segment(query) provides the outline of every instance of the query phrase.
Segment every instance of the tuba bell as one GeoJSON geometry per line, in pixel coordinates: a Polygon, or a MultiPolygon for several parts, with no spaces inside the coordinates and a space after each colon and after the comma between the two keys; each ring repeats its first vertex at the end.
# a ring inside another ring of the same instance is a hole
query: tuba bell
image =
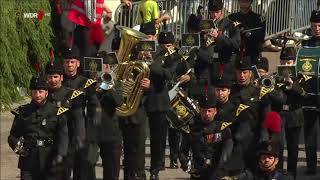
{"type": "Polygon", "coordinates": [[[133,115],[137,110],[139,106],[143,94],[143,90],[140,83],[143,78],[149,78],[149,69],[148,65],[144,62],[138,61],[130,61],[131,57],[131,52],[135,45],[142,40],[147,38],[147,35],[145,34],[130,28],[121,26],[117,27],[121,34],[121,40],[119,49],[117,52],[117,56],[118,64],[114,71],[115,76],[110,76],[114,79],[121,82],[122,90],[122,94],[124,98],[125,102],[121,106],[116,109],[116,113],[118,116],[125,117],[133,115]]]}

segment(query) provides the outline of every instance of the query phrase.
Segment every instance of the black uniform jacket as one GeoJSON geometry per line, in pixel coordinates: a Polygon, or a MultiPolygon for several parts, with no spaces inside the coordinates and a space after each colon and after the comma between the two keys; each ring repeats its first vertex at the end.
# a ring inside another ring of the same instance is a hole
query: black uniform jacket
{"type": "Polygon", "coordinates": [[[101,109],[99,101],[97,98],[95,84],[96,86],[96,81],[92,79],[89,79],[80,75],[76,75],[71,77],[65,76],[64,77],[63,85],[70,88],[74,90],[78,90],[84,92],[83,98],[82,99],[82,103],[83,113],[85,118],[86,124],[86,140],[94,140],[94,137],[96,137],[95,132],[95,125],[99,124],[99,122],[101,119],[101,109]],[[85,113],[85,109],[86,107],[86,111],[85,113]]]}
{"type": "Polygon", "coordinates": [[[191,146],[195,163],[195,168],[200,169],[205,166],[206,160],[210,160],[212,167],[222,167],[229,159],[232,151],[233,145],[232,135],[229,127],[230,123],[226,122],[214,120],[207,124],[202,122],[200,116],[196,116],[194,124],[190,128],[191,146]]]}
{"type": "Polygon", "coordinates": [[[38,106],[32,102],[29,104],[23,105],[16,109],[13,113],[15,116],[8,139],[9,146],[14,150],[20,137],[23,137],[25,140],[24,146],[28,151],[28,155],[25,157],[19,156],[19,162],[18,166],[20,169],[31,170],[43,170],[50,167],[52,160],[56,155],[60,155],[64,156],[67,154],[68,146],[68,134],[67,121],[64,112],[67,111],[65,108],[61,107],[60,108],[49,102],[48,102],[43,106],[38,106]],[[43,146],[39,147],[39,140],[43,141],[43,146]]]}
{"type": "Polygon", "coordinates": [[[54,104],[59,107],[65,107],[70,109],[66,112],[67,121],[68,121],[69,142],[72,143],[77,143],[81,142],[85,140],[85,121],[83,116],[82,109],[81,96],[85,94],[84,93],[83,91],[73,90],[64,86],[60,86],[62,87],[58,89],[53,91],[53,90],[49,91],[49,94],[48,99],[54,104]]]}

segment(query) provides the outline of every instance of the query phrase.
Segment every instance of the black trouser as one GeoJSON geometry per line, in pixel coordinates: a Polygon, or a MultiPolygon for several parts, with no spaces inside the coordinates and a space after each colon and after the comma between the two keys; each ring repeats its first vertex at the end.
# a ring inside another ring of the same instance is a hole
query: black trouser
{"type": "Polygon", "coordinates": [[[43,172],[35,171],[21,170],[20,174],[21,176],[21,180],[60,180],[54,176],[55,175],[50,172],[43,172]]]}
{"type": "Polygon", "coordinates": [[[103,180],[117,180],[119,179],[120,165],[121,147],[122,149],[121,142],[101,142],[98,144],[100,149],[100,155],[102,160],[103,170],[103,180]]]}
{"type": "Polygon", "coordinates": [[[146,134],[145,127],[146,129],[145,123],[140,123],[142,124],[125,124],[121,126],[123,137],[124,159],[124,178],[125,180],[129,180],[138,178],[146,176],[145,175],[144,169],[145,161],[145,144],[146,134]]]}
{"type": "Polygon", "coordinates": [[[317,167],[317,134],[318,122],[320,125],[320,117],[319,112],[315,111],[304,111],[305,124],[304,129],[305,149],[306,153],[307,165],[308,170],[312,171],[316,171],[317,167]]]}
{"type": "Polygon", "coordinates": [[[165,162],[165,157],[166,139],[168,124],[166,117],[166,113],[165,111],[163,112],[150,112],[148,113],[149,121],[150,133],[151,153],[151,165],[150,172],[153,174],[157,174],[160,170],[164,168],[165,162]]]}
{"type": "Polygon", "coordinates": [[[87,144],[85,147],[78,150],[77,151],[69,152],[68,155],[65,160],[65,178],[63,178],[67,180],[70,179],[72,170],[73,170],[73,180],[94,180],[96,179],[95,170],[95,163],[91,161],[90,163],[89,159],[88,154],[93,154],[94,154],[92,150],[90,150],[92,152],[90,153],[89,153],[89,149],[91,149],[87,144]]]}
{"type": "Polygon", "coordinates": [[[299,127],[290,127],[286,126],[285,132],[287,148],[288,153],[287,162],[287,171],[293,175],[295,177],[296,177],[297,169],[298,156],[299,148],[299,142],[300,132],[302,128],[301,126],[299,127]]]}
{"type": "Polygon", "coordinates": [[[180,130],[179,130],[169,127],[168,134],[168,138],[170,150],[170,160],[172,161],[176,161],[178,160],[179,150],[181,138],[181,134],[180,130]]]}

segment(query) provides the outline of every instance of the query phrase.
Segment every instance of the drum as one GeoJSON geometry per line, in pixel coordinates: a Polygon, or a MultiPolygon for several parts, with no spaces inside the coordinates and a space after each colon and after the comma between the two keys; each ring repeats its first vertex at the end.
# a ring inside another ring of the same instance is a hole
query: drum
{"type": "Polygon", "coordinates": [[[169,125],[173,128],[181,130],[187,133],[191,132],[190,131],[189,127],[189,123],[200,111],[198,106],[196,102],[187,96],[186,95],[181,88],[177,88],[176,90],[177,92],[175,96],[171,101],[170,103],[171,107],[167,114],[167,118],[169,122],[169,125]]]}

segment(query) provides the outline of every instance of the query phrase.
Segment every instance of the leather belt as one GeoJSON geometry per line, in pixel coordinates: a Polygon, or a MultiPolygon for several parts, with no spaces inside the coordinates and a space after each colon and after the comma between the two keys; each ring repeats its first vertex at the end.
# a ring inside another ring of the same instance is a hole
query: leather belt
{"type": "Polygon", "coordinates": [[[36,139],[29,142],[31,142],[31,146],[36,147],[48,147],[52,145],[53,145],[54,141],[53,143],[53,140],[49,139],[36,139]]]}

